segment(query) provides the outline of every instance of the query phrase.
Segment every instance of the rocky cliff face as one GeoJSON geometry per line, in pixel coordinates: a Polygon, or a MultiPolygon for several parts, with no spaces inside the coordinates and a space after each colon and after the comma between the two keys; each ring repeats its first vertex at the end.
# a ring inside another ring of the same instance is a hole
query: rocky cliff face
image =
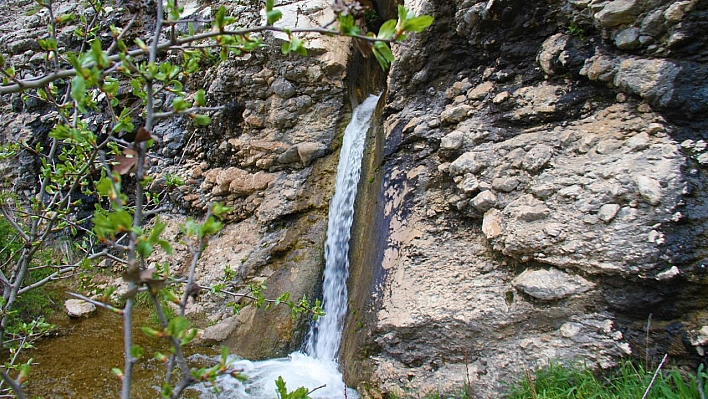
{"type": "MultiPolygon", "coordinates": [[[[453,392],[470,382],[475,397],[499,397],[506,383],[549,361],[581,361],[601,367],[611,367],[621,356],[649,353],[652,357],[670,356],[691,365],[702,359],[708,338],[706,306],[706,167],[708,160],[705,113],[708,109],[707,62],[708,1],[626,0],[414,0],[405,6],[437,18],[431,29],[394,48],[397,58],[390,72],[378,130],[373,134],[361,184],[352,253],[351,306],[342,356],[349,383],[412,397],[435,391],[453,392]]],[[[206,88],[209,103],[229,105],[208,128],[196,128],[180,120],[162,123],[154,128],[161,141],[151,165],[156,180],[150,190],[162,193],[166,173],[180,175],[188,184],[169,193],[175,220],[202,215],[209,201],[220,201],[234,208],[222,233],[211,241],[199,268],[200,284],[219,282],[227,265],[236,272],[235,289],[249,282],[264,282],[275,295],[289,289],[294,297],[316,295],[320,279],[328,200],[332,193],[340,135],[351,105],[375,79],[366,78],[367,64],[345,39],[312,38],[308,58],[284,57],[276,51],[257,52],[230,59],[192,78],[187,85],[206,88]]],[[[206,293],[189,312],[204,315],[213,325],[204,331],[204,339],[230,344],[234,352],[250,358],[280,356],[298,348],[307,320],[291,320],[286,312],[244,310],[238,317],[225,310],[224,300],[206,293]]],[[[34,41],[46,22],[43,14],[16,17],[29,2],[3,3],[0,49],[18,66],[38,63],[34,41]]],[[[3,140],[43,141],[55,116],[39,103],[16,96],[3,98],[3,140]]],[[[304,1],[282,4],[288,25],[328,22],[330,10],[325,3],[304,1]]],[[[259,1],[226,3],[245,25],[259,23],[259,1]]],[[[16,188],[30,192],[34,183],[29,173],[11,175],[16,188]]],[[[154,261],[170,260],[178,272],[187,262],[187,252],[178,250],[175,257],[156,256],[154,261]]],[[[209,15],[217,4],[186,3],[187,12],[209,15]]],[[[91,14],[91,10],[73,2],[58,4],[64,12],[91,14]]],[[[378,1],[375,6],[383,16],[395,11],[394,2],[378,1]]],[[[116,25],[127,21],[118,7],[110,17],[116,25]]],[[[31,156],[21,166],[27,172],[36,167],[31,156]]],[[[70,43],[71,26],[58,37],[70,43]]]]}
{"type": "Polygon", "coordinates": [[[351,379],[378,381],[384,390],[412,396],[433,391],[451,392],[469,382],[476,397],[497,397],[507,382],[553,360],[580,361],[601,367],[611,366],[621,356],[633,354],[699,361],[705,339],[698,330],[706,323],[705,276],[705,112],[708,105],[705,29],[708,1],[607,1],[416,1],[406,5],[437,18],[432,29],[414,38],[413,45],[399,47],[388,81],[389,92],[382,122],[386,144],[377,168],[381,176],[380,220],[362,227],[370,241],[382,243],[371,286],[353,288],[375,291],[375,298],[349,321],[352,340],[365,347],[373,365],[367,370],[353,348],[344,353],[350,364],[357,364],[351,379]],[[648,319],[650,341],[645,349],[648,319]]]}

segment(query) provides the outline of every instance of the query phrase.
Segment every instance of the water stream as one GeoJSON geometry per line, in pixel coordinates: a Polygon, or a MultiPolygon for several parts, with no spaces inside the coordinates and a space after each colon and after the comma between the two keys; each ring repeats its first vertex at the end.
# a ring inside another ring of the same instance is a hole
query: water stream
{"type": "MultiPolygon", "coordinates": [[[[344,384],[337,360],[344,319],[347,309],[347,290],[349,241],[354,211],[354,201],[359,180],[365,139],[378,98],[372,95],[356,108],[345,131],[337,174],[335,193],[330,205],[330,216],[325,247],[325,267],[323,289],[323,305],[326,316],[313,323],[303,352],[296,352],[285,358],[254,362],[238,359],[235,366],[243,369],[249,380],[243,384],[230,377],[223,377],[219,381],[222,392],[216,395],[211,389],[203,387],[188,391],[187,398],[217,399],[275,399],[275,380],[282,375],[290,391],[302,386],[314,391],[310,397],[333,399],[358,397],[357,393],[344,384]]],[[[123,367],[123,335],[120,328],[115,329],[118,316],[101,309],[96,316],[86,319],[72,320],[63,315],[52,321],[60,326],[61,336],[39,342],[35,350],[24,352],[23,362],[34,356],[42,361],[33,367],[28,390],[30,395],[52,398],[118,397],[121,382],[110,374],[110,367],[123,367]]],[[[135,370],[136,382],[133,392],[135,398],[156,398],[164,370],[162,364],[149,357],[138,362],[135,370]]],[[[149,353],[168,351],[164,342],[149,339],[136,331],[134,335],[137,343],[149,353]]],[[[203,347],[190,347],[187,352],[192,360],[204,365],[212,364],[214,353],[203,347]]],[[[137,325],[149,324],[147,309],[137,309],[137,325]]]]}
{"type": "Polygon", "coordinates": [[[310,396],[314,398],[358,398],[357,393],[344,384],[337,360],[347,306],[347,280],[349,272],[349,242],[354,213],[354,203],[361,172],[361,165],[366,135],[371,125],[371,121],[379,96],[370,96],[354,110],[352,118],[345,131],[340,155],[334,197],[331,201],[325,250],[325,265],[323,289],[323,307],[326,315],[313,324],[304,348],[305,352],[296,352],[285,358],[254,362],[239,360],[235,365],[242,368],[249,379],[244,385],[231,378],[223,378],[219,383],[223,390],[218,396],[204,391],[201,398],[275,398],[275,380],[282,375],[290,391],[302,386],[312,390],[317,388],[310,396]]]}

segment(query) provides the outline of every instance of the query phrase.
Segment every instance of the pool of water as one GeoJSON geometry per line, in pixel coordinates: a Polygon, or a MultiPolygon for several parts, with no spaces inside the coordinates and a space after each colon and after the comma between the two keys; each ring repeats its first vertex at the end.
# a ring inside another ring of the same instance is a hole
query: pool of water
{"type": "MultiPolygon", "coordinates": [[[[20,357],[21,362],[34,359],[26,389],[27,396],[57,399],[72,398],[116,398],[120,396],[121,381],[110,372],[113,367],[123,368],[123,337],[121,317],[104,309],[99,309],[96,314],[88,318],[72,319],[63,314],[54,317],[52,321],[58,328],[56,336],[45,338],[36,343],[36,348],[23,350],[20,357]]],[[[136,309],[134,336],[135,343],[144,349],[145,355],[134,367],[134,385],[131,396],[135,398],[152,398],[159,397],[159,387],[164,380],[165,366],[153,358],[155,352],[169,353],[167,341],[148,338],[138,330],[139,326],[154,326],[147,309],[136,309]]],[[[218,348],[206,347],[195,345],[185,349],[188,354],[200,353],[210,357],[218,354],[218,348]]],[[[192,357],[197,363],[206,356],[196,356],[192,357]]],[[[189,397],[199,397],[198,393],[194,392],[189,397]]]]}

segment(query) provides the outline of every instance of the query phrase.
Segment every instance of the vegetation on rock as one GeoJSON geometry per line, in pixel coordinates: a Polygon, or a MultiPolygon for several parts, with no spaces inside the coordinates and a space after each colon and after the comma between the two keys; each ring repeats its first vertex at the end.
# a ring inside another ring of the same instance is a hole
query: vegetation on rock
{"type": "MultiPolygon", "coordinates": [[[[13,317],[31,291],[64,277],[112,269],[127,285],[127,291],[120,295],[121,306],[111,301],[116,287],[108,287],[92,296],[75,293],[71,295],[107,309],[123,317],[125,366],[112,370],[122,381],[121,399],[130,398],[135,360],[149,355],[166,364],[165,378],[161,395],[166,398],[178,398],[188,386],[200,382],[212,382],[220,375],[244,376],[229,363],[226,349],[215,366],[192,368],[181,349],[195,339],[197,331],[184,315],[188,302],[205,289],[215,290],[259,306],[286,304],[296,313],[323,314],[318,302],[305,297],[293,301],[286,292],[276,299],[266,299],[264,285],[250,285],[247,291],[231,292],[222,287],[201,287],[194,278],[199,259],[210,238],[222,229],[222,217],[231,210],[217,203],[210,204],[203,220],[188,219],[181,227],[181,238],[192,258],[185,275],[179,275],[166,264],[153,264],[148,260],[157,247],[169,254],[175,242],[162,236],[166,226],[159,215],[169,209],[169,198],[146,189],[155,181],[147,165],[151,150],[162,142],[153,130],[157,120],[181,116],[200,126],[210,125],[212,115],[225,109],[224,105],[209,106],[204,89],[191,89],[189,79],[207,63],[217,62],[242,53],[259,50],[264,44],[263,32],[282,32],[288,37],[281,47],[282,54],[307,54],[303,33],[350,36],[369,44],[378,62],[386,69],[394,59],[389,44],[405,39],[406,34],[422,31],[432,23],[432,16],[415,16],[400,5],[397,20],[386,21],[377,33],[361,34],[353,8],[337,0],[334,5],[336,27],[291,29],[274,26],[283,16],[271,0],[265,0],[263,25],[242,28],[222,5],[207,21],[180,18],[184,9],[174,0],[156,1],[154,11],[133,3],[124,4],[130,20],[117,27],[108,16],[113,10],[99,1],[89,0],[89,11],[81,15],[58,14],[51,0],[37,0],[37,7],[31,12],[47,15],[47,34],[36,43],[42,55],[40,70],[23,70],[0,55],[0,95],[22,93],[22,100],[43,103],[50,128],[47,136],[1,146],[0,159],[7,167],[23,157],[33,157],[39,167],[35,185],[20,193],[12,190],[10,176],[3,183],[1,212],[11,232],[4,235],[0,281],[2,285],[0,345],[7,349],[15,339],[24,343],[48,328],[39,318],[14,330],[13,317]],[[148,293],[160,326],[140,328],[145,335],[170,342],[170,353],[149,354],[132,342],[133,310],[138,293],[148,293]],[[58,242],[61,237],[69,237],[73,256],[43,258],[44,251],[58,242]],[[70,22],[76,26],[70,37],[77,45],[64,43],[58,32],[70,22]],[[147,21],[152,30],[141,36],[136,26],[147,21]],[[177,310],[171,318],[165,304],[170,301],[177,310]],[[209,23],[212,29],[196,31],[195,25],[209,23]]],[[[14,356],[1,373],[2,383],[22,399],[30,364],[16,365],[14,356]]],[[[283,397],[303,397],[301,389],[290,395],[281,379],[283,397]]],[[[166,184],[180,184],[180,180],[168,179],[166,184]]]]}

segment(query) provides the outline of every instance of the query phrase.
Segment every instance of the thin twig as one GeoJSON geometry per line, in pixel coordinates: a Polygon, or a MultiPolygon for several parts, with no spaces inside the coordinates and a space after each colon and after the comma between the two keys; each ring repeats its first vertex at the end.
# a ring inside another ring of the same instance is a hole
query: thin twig
{"type": "Polygon", "coordinates": [[[4,382],[6,382],[11,388],[15,395],[17,399],[25,399],[26,397],[24,393],[20,384],[9,376],[6,371],[0,372],[0,376],[4,382]]]}
{"type": "Polygon", "coordinates": [[[103,302],[94,300],[85,296],[76,293],[70,292],[66,293],[77,298],[93,304],[100,307],[107,309],[115,313],[123,315],[124,311],[123,310],[110,305],[103,302]]]}
{"type": "Polygon", "coordinates": [[[665,354],[661,362],[657,368],[653,376],[651,381],[644,394],[641,399],[646,399],[648,396],[659,373],[665,362],[667,360],[668,354],[665,354]]]}
{"type": "MultiPolygon", "coordinates": [[[[307,393],[308,396],[317,390],[321,389],[326,387],[326,384],[323,384],[319,386],[314,388],[307,393]]],[[[346,397],[346,386],[345,388],[345,399],[346,397]]]]}

